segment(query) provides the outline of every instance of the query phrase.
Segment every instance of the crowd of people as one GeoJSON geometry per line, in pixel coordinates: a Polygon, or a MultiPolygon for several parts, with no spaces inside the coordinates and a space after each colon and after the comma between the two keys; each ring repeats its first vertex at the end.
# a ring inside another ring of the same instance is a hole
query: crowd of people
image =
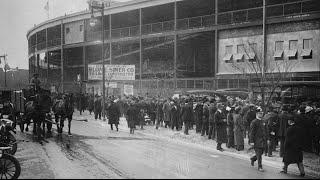
{"type": "MultiPolygon", "coordinates": [[[[303,168],[302,163],[302,151],[315,153],[319,156],[320,148],[320,104],[316,102],[310,102],[302,103],[298,106],[288,105],[277,106],[271,105],[262,108],[261,102],[257,102],[251,103],[247,100],[243,100],[237,97],[226,97],[224,102],[218,98],[206,96],[198,97],[191,95],[175,98],[146,98],[133,96],[122,98],[112,96],[108,98],[106,105],[106,114],[112,129],[112,124],[115,124],[118,131],[119,117],[125,116],[132,135],[137,126],[142,130],[147,118],[156,129],[160,127],[169,128],[175,131],[183,131],[187,136],[190,129],[195,129],[195,132],[210,139],[217,141],[217,150],[224,151],[221,146],[224,142],[227,148],[233,148],[239,151],[244,151],[245,138],[249,138],[247,143],[252,144],[257,155],[251,159],[253,165],[255,160],[258,160],[259,169],[262,169],[261,156],[263,153],[267,156],[272,157],[276,147],[280,147],[280,155],[284,160],[284,172],[286,173],[287,166],[292,163],[298,163],[299,170],[303,168]]],[[[87,97],[87,109],[95,114],[95,119],[101,119],[102,107],[102,98],[99,95],[87,97]]],[[[301,170],[301,175],[305,173],[301,170]]]]}

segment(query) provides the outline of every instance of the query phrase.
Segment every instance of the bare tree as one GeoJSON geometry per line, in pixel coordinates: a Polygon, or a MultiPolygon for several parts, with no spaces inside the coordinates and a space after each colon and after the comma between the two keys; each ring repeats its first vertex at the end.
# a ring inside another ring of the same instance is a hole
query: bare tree
{"type": "Polygon", "coordinates": [[[260,49],[254,46],[250,46],[248,41],[247,43],[242,43],[244,44],[242,54],[237,54],[236,61],[232,61],[231,64],[232,68],[238,72],[242,77],[250,79],[250,87],[253,92],[256,90],[252,88],[252,85],[256,85],[259,94],[261,94],[261,105],[263,110],[271,104],[272,98],[276,93],[277,88],[281,88],[280,83],[288,78],[293,68],[296,63],[294,63],[289,60],[284,60],[283,58],[279,60],[275,60],[267,59],[265,62],[264,57],[265,57],[262,49],[260,49]]]}

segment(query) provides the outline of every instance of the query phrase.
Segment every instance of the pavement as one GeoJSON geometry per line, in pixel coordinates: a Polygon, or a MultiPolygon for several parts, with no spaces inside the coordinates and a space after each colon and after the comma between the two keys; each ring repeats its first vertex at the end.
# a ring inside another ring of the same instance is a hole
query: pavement
{"type": "MultiPolygon", "coordinates": [[[[302,178],[294,172],[294,168],[290,169],[288,174],[283,174],[279,173],[280,168],[270,163],[265,157],[263,161],[265,172],[259,172],[256,166],[252,168],[248,159],[248,155],[226,151],[222,152],[215,150],[214,142],[211,139],[213,146],[203,141],[204,144],[192,142],[196,141],[197,135],[185,137],[181,133],[165,129],[155,130],[154,127],[145,127],[145,130],[136,130],[134,135],[130,134],[125,119],[121,118],[119,133],[115,130],[111,131],[107,121],[98,120],[94,120],[92,115],[85,113],[81,116],[76,111],[72,125],[72,137],[67,136],[67,124],[65,124],[63,135],[58,137],[54,128],[53,137],[49,138],[43,145],[35,142],[31,132],[23,133],[18,131],[17,135],[17,139],[22,141],[18,143],[18,150],[16,155],[23,169],[19,178],[24,179],[47,179],[52,178],[56,179],[63,178],[91,179],[104,178],[128,179],[135,178],[152,178],[154,179],[163,178],[255,178],[261,179],[268,178],[295,179],[302,178]]],[[[307,178],[315,178],[317,177],[311,176],[307,173],[307,178]]]]}

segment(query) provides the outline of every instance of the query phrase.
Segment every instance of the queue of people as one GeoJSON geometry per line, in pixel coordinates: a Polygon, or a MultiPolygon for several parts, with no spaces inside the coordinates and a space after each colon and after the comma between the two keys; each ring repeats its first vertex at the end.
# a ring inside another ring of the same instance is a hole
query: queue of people
{"type": "MultiPolygon", "coordinates": [[[[146,116],[150,121],[150,125],[155,126],[155,129],[164,128],[168,128],[174,131],[183,131],[185,135],[189,135],[189,130],[193,129],[200,135],[216,141],[217,143],[216,150],[224,151],[221,144],[226,144],[226,148],[233,148],[239,151],[244,151],[245,139],[248,138],[248,142],[255,151],[256,155],[250,159],[253,166],[256,159],[258,162],[258,170],[263,171],[262,164],[262,155],[271,157],[276,150],[276,146],[280,148],[280,157],[283,157],[284,167],[282,172],[287,173],[288,164],[297,163],[301,172],[301,176],[305,176],[302,163],[303,158],[302,151],[315,153],[319,156],[320,148],[320,106],[316,103],[303,103],[298,107],[286,105],[279,107],[270,105],[262,109],[260,102],[251,103],[247,100],[243,100],[237,97],[227,97],[225,101],[218,100],[214,97],[203,97],[187,96],[179,98],[170,98],[164,99],[158,98],[146,98],[133,96],[122,98],[110,96],[108,100],[106,107],[109,124],[115,124],[118,131],[119,118],[122,116],[126,117],[131,135],[138,128],[142,129],[146,122],[146,116]]],[[[90,97],[89,103],[95,107],[87,107],[94,111],[95,119],[101,119],[102,105],[102,98],[96,95],[95,97],[90,97]]]]}

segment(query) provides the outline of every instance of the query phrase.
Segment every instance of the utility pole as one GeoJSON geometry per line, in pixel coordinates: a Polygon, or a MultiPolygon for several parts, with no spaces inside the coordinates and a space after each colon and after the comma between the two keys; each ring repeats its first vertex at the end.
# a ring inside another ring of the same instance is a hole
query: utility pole
{"type": "Polygon", "coordinates": [[[4,87],[7,87],[6,78],[7,67],[5,66],[7,66],[6,61],[7,54],[3,54],[5,55],[0,56],[0,61],[2,57],[4,60],[4,64],[3,68],[5,73],[4,82],[4,87]]]}

